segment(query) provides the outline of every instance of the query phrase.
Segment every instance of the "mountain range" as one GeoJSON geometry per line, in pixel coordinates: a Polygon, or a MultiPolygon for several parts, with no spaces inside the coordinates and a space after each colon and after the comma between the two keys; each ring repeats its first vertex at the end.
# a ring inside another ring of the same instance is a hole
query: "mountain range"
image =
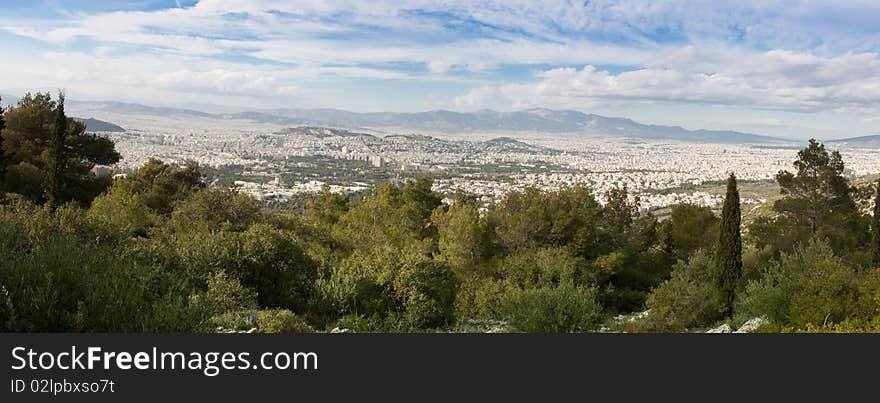
{"type": "Polygon", "coordinates": [[[229,117],[250,119],[262,122],[295,125],[333,126],[349,128],[390,128],[443,133],[466,133],[470,132],[493,133],[538,132],[563,134],[599,135],[628,138],[677,140],[696,142],[731,143],[769,143],[788,142],[788,140],[769,136],[731,131],[703,130],[688,130],[678,126],[645,125],[626,118],[607,117],[570,110],[556,110],[536,108],[510,112],[483,110],[475,112],[458,112],[442,110],[414,113],[358,113],[333,109],[281,109],[225,115],[229,117]]]}
{"type": "MultiPolygon", "coordinates": [[[[678,126],[643,124],[627,118],[611,117],[571,110],[558,110],[537,108],[506,112],[485,109],[474,112],[460,112],[441,110],[411,113],[383,112],[354,112],[331,108],[309,109],[281,108],[225,113],[212,113],[186,108],[156,107],[133,103],[109,101],[105,102],[79,101],[70,100],[69,105],[89,111],[103,111],[126,115],[138,115],[192,117],[214,119],[241,119],[285,126],[311,126],[393,133],[417,132],[457,134],[476,133],[496,133],[503,135],[518,133],[549,133],[564,136],[606,136],[623,138],[715,143],[783,144],[794,142],[788,139],[758,134],[724,130],[691,130],[678,126]]],[[[826,142],[861,147],[880,147],[880,134],[828,141],[826,142]]],[[[95,120],[91,122],[92,130],[101,131],[125,130],[114,124],[95,120]],[[98,126],[108,130],[97,130],[98,126]]],[[[18,99],[13,96],[3,95],[4,105],[13,103],[18,99]]]]}
{"type": "Polygon", "coordinates": [[[361,113],[335,109],[284,109],[256,110],[233,113],[214,114],[195,110],[147,106],[139,104],[116,102],[75,103],[79,107],[86,107],[91,111],[104,111],[122,114],[169,116],[190,116],[202,118],[237,119],[288,126],[314,126],[349,129],[367,129],[394,132],[404,131],[453,134],[472,133],[495,133],[508,134],[520,132],[536,132],[575,136],[606,136],[626,138],[675,140],[693,142],[726,143],[785,143],[791,140],[763,135],[733,131],[709,130],[690,130],[677,126],[647,125],[626,118],[610,117],[570,110],[555,110],[539,108],[508,112],[485,110],[473,112],[460,112],[441,110],[413,113],[377,112],[361,113]]]}
{"type": "Polygon", "coordinates": [[[870,148],[880,148],[880,135],[867,135],[863,136],[841,139],[828,141],[828,143],[843,144],[853,147],[870,148]]]}

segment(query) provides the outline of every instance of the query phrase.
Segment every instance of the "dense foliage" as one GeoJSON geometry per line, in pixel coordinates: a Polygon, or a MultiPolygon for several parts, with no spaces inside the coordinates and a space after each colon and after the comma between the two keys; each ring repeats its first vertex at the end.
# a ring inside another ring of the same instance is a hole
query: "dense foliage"
{"type": "Polygon", "coordinates": [[[721,219],[706,207],[675,205],[663,220],[639,210],[625,188],[608,192],[602,205],[583,184],[551,191],[531,189],[509,194],[486,209],[467,195],[455,195],[444,205],[428,177],[379,186],[371,193],[352,199],[324,190],[296,208],[268,208],[235,191],[208,187],[197,163],[173,166],[154,159],[126,177],[107,182],[88,174],[92,165],[116,162],[120,158],[109,139],[85,133],[83,126],[64,115],[62,103],[45,94],[28,95],[0,116],[4,175],[0,203],[0,331],[149,332],[244,331],[277,332],[327,331],[336,327],[362,331],[484,331],[559,332],[612,330],[651,331],[701,330],[726,319],[736,326],[753,317],[765,317],[770,323],[764,330],[799,331],[878,331],[880,324],[880,270],[876,266],[878,220],[857,207],[861,193],[844,176],[843,158],[813,140],[799,155],[795,171],[777,175],[783,193],[771,212],[741,230],[738,191],[732,176],[721,219]]]}

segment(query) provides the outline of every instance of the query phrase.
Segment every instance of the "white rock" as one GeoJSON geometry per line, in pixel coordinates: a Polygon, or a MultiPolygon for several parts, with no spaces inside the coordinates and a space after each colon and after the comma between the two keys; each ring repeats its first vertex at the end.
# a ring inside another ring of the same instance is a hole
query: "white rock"
{"type": "Polygon", "coordinates": [[[728,324],[724,324],[720,326],[712,329],[707,330],[706,333],[733,333],[731,328],[728,324]]]}
{"type": "Polygon", "coordinates": [[[769,323],[769,320],[766,319],[766,317],[757,317],[751,319],[746,322],[738,329],[733,333],[750,333],[756,330],[762,326],[769,323]]]}

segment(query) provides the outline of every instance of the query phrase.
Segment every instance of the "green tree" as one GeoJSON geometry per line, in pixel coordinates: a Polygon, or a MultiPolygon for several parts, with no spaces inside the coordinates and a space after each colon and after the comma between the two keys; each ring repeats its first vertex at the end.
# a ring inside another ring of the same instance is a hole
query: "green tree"
{"type": "Polygon", "coordinates": [[[323,184],[319,193],[306,201],[306,216],[313,224],[326,231],[338,223],[341,216],[350,209],[348,198],[344,195],[331,192],[328,184],[323,184]]]}
{"type": "Polygon", "coordinates": [[[576,249],[577,253],[587,258],[594,258],[611,251],[609,245],[598,225],[602,220],[602,207],[594,198],[590,189],[581,184],[552,191],[541,191],[535,188],[527,188],[521,192],[510,192],[496,205],[488,213],[489,225],[493,227],[498,240],[508,253],[520,249],[547,246],[569,246],[576,249]]]}
{"type": "Polygon", "coordinates": [[[422,177],[408,181],[402,188],[390,183],[379,185],[373,194],[365,196],[339,218],[338,227],[339,242],[346,245],[350,250],[365,250],[394,247],[405,249],[418,242],[419,253],[429,256],[436,252],[437,230],[430,220],[434,209],[440,206],[441,202],[439,195],[431,191],[433,181],[427,177],[422,177]]]}
{"type": "Polygon", "coordinates": [[[191,193],[186,199],[177,202],[167,224],[167,229],[179,233],[199,231],[209,232],[214,231],[223,231],[242,232],[248,229],[254,224],[263,221],[259,206],[251,197],[233,190],[202,189],[191,193]]]}
{"type": "Polygon", "coordinates": [[[811,138],[807,147],[800,151],[794,165],[797,172],[781,171],[775,176],[781,188],[782,198],[774,203],[774,209],[789,219],[792,225],[786,231],[796,234],[800,241],[816,236],[828,239],[835,251],[840,252],[863,245],[865,231],[860,226],[857,207],[852,197],[852,190],[847,180],[843,175],[845,167],[841,154],[836,151],[829,153],[822,144],[811,138]]]}
{"type": "Polygon", "coordinates": [[[458,200],[446,209],[436,209],[432,216],[432,220],[438,231],[438,259],[447,262],[462,277],[478,274],[483,263],[489,256],[491,252],[491,235],[486,220],[480,216],[477,203],[462,200],[458,200]]]}
{"type": "Polygon", "coordinates": [[[177,203],[188,198],[194,192],[205,187],[202,180],[203,174],[196,162],[190,162],[182,167],[173,167],[155,158],[151,158],[148,162],[124,180],[114,185],[114,190],[120,187],[125,188],[128,192],[142,195],[145,204],[154,211],[161,214],[170,214],[177,203]]]}
{"type": "Polygon", "coordinates": [[[61,195],[64,184],[64,175],[66,154],[67,118],[64,111],[64,94],[60,92],[56,106],[56,117],[49,145],[49,157],[47,163],[48,172],[47,197],[47,202],[49,206],[56,206],[61,199],[61,195]]]}
{"type": "Polygon", "coordinates": [[[737,286],[742,275],[742,244],[740,230],[741,219],[739,194],[735,175],[731,172],[727,184],[727,190],[722,211],[721,223],[715,257],[715,281],[721,310],[725,316],[731,316],[737,286]]]}
{"type": "Polygon", "coordinates": [[[718,217],[707,207],[690,204],[678,204],[672,206],[670,218],[663,222],[663,231],[667,232],[668,239],[678,259],[685,259],[695,251],[700,249],[711,250],[718,238],[718,217]]]}
{"type": "Polygon", "coordinates": [[[880,180],[878,180],[874,203],[872,223],[871,227],[872,233],[871,243],[872,263],[874,267],[880,267],[880,180]]]}
{"type": "Polygon", "coordinates": [[[6,128],[3,134],[3,145],[5,149],[6,169],[4,178],[8,192],[20,194],[37,203],[45,202],[48,197],[55,197],[54,203],[59,204],[74,201],[86,206],[112,183],[110,178],[100,178],[90,174],[90,170],[97,164],[113,164],[119,161],[120,155],[116,151],[112,140],[85,132],[85,125],[64,115],[64,111],[47,93],[25,94],[16,106],[8,109],[5,114],[6,128]]]}
{"type": "Polygon", "coordinates": [[[632,225],[634,217],[638,215],[638,199],[630,200],[628,190],[625,185],[623,188],[614,188],[609,190],[606,194],[606,203],[603,210],[607,227],[613,234],[622,234],[632,225]]]}
{"type": "Polygon", "coordinates": [[[409,322],[418,327],[429,328],[447,325],[454,321],[456,291],[458,287],[454,273],[448,265],[439,261],[419,256],[404,262],[392,284],[405,310],[405,315],[409,322]]]}

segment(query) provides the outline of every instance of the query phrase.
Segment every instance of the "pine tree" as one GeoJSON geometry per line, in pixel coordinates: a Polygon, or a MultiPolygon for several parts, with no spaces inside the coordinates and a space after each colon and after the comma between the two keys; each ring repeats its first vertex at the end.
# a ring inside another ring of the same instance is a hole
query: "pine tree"
{"type": "Polygon", "coordinates": [[[880,267],[880,180],[877,181],[877,190],[875,195],[874,206],[871,230],[872,230],[871,248],[872,256],[872,262],[875,267],[880,267]]]}
{"type": "Polygon", "coordinates": [[[47,201],[50,206],[55,207],[61,199],[64,171],[64,163],[66,156],[65,147],[66,149],[67,119],[64,110],[64,104],[65,98],[63,93],[60,93],[57,102],[55,123],[50,142],[48,169],[48,178],[47,201]]]}
{"type": "Polygon", "coordinates": [[[735,290],[742,273],[742,246],[740,230],[741,218],[739,194],[735,175],[731,173],[727,183],[727,191],[723,206],[719,235],[716,247],[715,266],[715,283],[718,293],[721,312],[728,317],[732,315],[732,308],[735,295],[735,290]]]}

